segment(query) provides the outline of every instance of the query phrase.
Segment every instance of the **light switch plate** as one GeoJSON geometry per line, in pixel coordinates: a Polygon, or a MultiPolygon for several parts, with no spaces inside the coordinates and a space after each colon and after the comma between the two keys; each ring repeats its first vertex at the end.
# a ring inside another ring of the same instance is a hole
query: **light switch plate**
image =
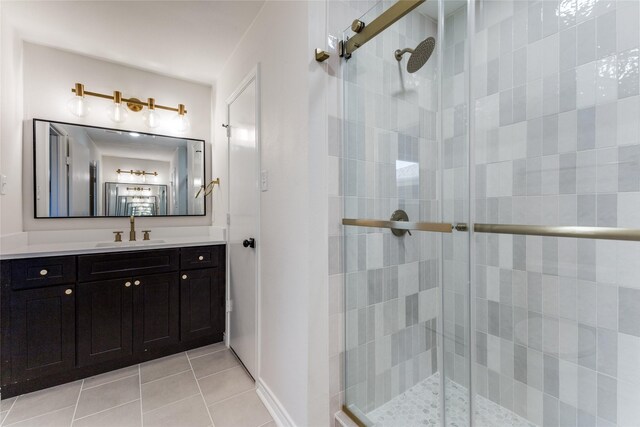
{"type": "Polygon", "coordinates": [[[264,192],[268,191],[268,172],[267,170],[263,170],[262,172],[261,170],[261,180],[260,187],[262,192],[264,192]]]}
{"type": "Polygon", "coordinates": [[[8,186],[7,180],[7,176],[5,175],[0,175],[0,193],[1,195],[5,195],[7,192],[7,184],[8,186]]]}

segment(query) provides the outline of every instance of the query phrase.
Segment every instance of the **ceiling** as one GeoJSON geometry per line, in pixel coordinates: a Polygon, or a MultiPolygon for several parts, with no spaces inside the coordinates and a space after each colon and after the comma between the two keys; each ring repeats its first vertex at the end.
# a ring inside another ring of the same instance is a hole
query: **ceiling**
{"type": "Polygon", "coordinates": [[[147,160],[164,161],[170,162],[177,148],[183,147],[187,147],[187,140],[176,138],[144,134],[140,134],[123,131],[104,130],[99,128],[77,127],[74,128],[84,130],[100,151],[101,155],[106,156],[132,158],[142,158],[147,160]]]}
{"type": "Polygon", "coordinates": [[[238,0],[182,1],[13,1],[1,0],[3,20],[16,28],[23,39],[30,42],[58,48],[179,78],[208,84],[212,84],[260,10],[264,1],[238,0]]]}

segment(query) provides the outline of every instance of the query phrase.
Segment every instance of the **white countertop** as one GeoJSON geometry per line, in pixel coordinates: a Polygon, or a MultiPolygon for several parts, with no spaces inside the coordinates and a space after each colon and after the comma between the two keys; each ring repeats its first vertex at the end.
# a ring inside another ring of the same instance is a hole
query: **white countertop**
{"type": "MultiPolygon", "coordinates": [[[[184,227],[177,232],[173,230],[159,229],[153,233],[151,240],[147,241],[142,240],[142,233],[139,233],[139,240],[133,242],[125,241],[118,243],[111,241],[96,239],[104,237],[106,233],[84,232],[88,240],[81,240],[77,231],[55,232],[47,232],[47,234],[28,235],[13,238],[11,242],[4,242],[0,251],[0,259],[4,260],[13,259],[41,257],[101,253],[145,250],[182,247],[226,244],[224,237],[224,232],[219,232],[208,227],[184,227]]],[[[123,233],[122,239],[127,241],[128,233],[123,233]]]]}

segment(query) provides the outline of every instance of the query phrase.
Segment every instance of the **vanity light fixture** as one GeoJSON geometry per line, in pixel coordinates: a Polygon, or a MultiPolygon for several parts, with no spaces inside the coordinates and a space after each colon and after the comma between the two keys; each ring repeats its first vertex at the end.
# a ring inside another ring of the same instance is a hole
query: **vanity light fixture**
{"type": "Polygon", "coordinates": [[[158,127],[161,123],[161,118],[159,114],[156,110],[155,102],[154,98],[148,98],[147,106],[147,110],[143,114],[143,119],[146,125],[150,128],[154,128],[158,127]]]}
{"type": "Polygon", "coordinates": [[[157,177],[158,176],[158,172],[149,172],[142,170],[123,170],[119,168],[116,171],[117,174],[122,174],[124,173],[133,175],[140,176],[152,175],[157,177]]]}
{"type": "Polygon", "coordinates": [[[190,124],[189,120],[186,116],[186,110],[184,104],[179,104],[178,109],[178,115],[173,118],[172,123],[173,121],[173,126],[176,131],[180,133],[186,132],[190,128],[190,124]]]}
{"type": "Polygon", "coordinates": [[[157,110],[162,110],[171,111],[177,113],[173,120],[173,127],[178,133],[186,132],[190,127],[189,119],[186,117],[187,111],[184,104],[178,104],[177,108],[161,105],[156,103],[154,98],[147,98],[146,103],[135,97],[129,98],[123,98],[121,91],[115,91],[110,95],[85,90],[84,85],[77,82],[71,90],[75,95],[67,104],[71,113],[79,117],[83,117],[88,113],[89,109],[86,97],[91,96],[110,100],[114,103],[109,107],[108,112],[109,118],[116,123],[121,123],[125,121],[127,117],[127,109],[134,112],[139,112],[146,108],[143,114],[143,120],[148,127],[153,129],[161,125],[162,119],[157,110]]]}
{"type": "Polygon", "coordinates": [[[74,89],[71,90],[76,94],[68,101],[67,106],[71,113],[78,117],[83,117],[90,111],[90,106],[88,101],[85,96],[84,85],[76,83],[74,89]]]}
{"type": "Polygon", "coordinates": [[[126,107],[122,104],[122,95],[120,91],[113,91],[113,104],[108,108],[107,113],[110,120],[116,123],[122,123],[127,119],[128,115],[126,107]]]}

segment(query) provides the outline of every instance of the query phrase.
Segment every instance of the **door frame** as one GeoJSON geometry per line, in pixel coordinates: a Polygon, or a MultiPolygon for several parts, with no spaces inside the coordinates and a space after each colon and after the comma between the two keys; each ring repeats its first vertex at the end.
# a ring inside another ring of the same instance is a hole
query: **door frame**
{"type": "MultiPolygon", "coordinates": [[[[241,81],[233,92],[226,100],[226,125],[230,126],[230,109],[231,105],[251,83],[255,81],[255,137],[257,157],[256,168],[256,176],[259,183],[261,175],[261,104],[260,63],[257,63],[241,81]]],[[[256,203],[257,208],[256,219],[256,246],[255,250],[256,260],[255,283],[255,315],[255,358],[256,364],[255,368],[256,382],[260,376],[261,366],[261,350],[260,346],[261,340],[261,288],[260,284],[261,270],[261,231],[260,227],[261,219],[261,189],[258,185],[256,203]]],[[[231,161],[230,136],[227,136],[227,182],[230,183],[231,171],[231,161]]],[[[227,227],[230,228],[229,222],[230,214],[232,187],[229,183],[229,194],[227,200],[227,227]]],[[[229,308],[231,294],[230,285],[230,274],[227,274],[226,287],[226,303],[229,308]]],[[[225,336],[225,344],[230,347],[231,328],[227,328],[225,336]]],[[[227,251],[227,271],[230,272],[230,251],[227,251]]],[[[226,324],[230,326],[230,312],[226,310],[226,324]]],[[[227,241],[231,233],[227,231],[227,241]]]]}

